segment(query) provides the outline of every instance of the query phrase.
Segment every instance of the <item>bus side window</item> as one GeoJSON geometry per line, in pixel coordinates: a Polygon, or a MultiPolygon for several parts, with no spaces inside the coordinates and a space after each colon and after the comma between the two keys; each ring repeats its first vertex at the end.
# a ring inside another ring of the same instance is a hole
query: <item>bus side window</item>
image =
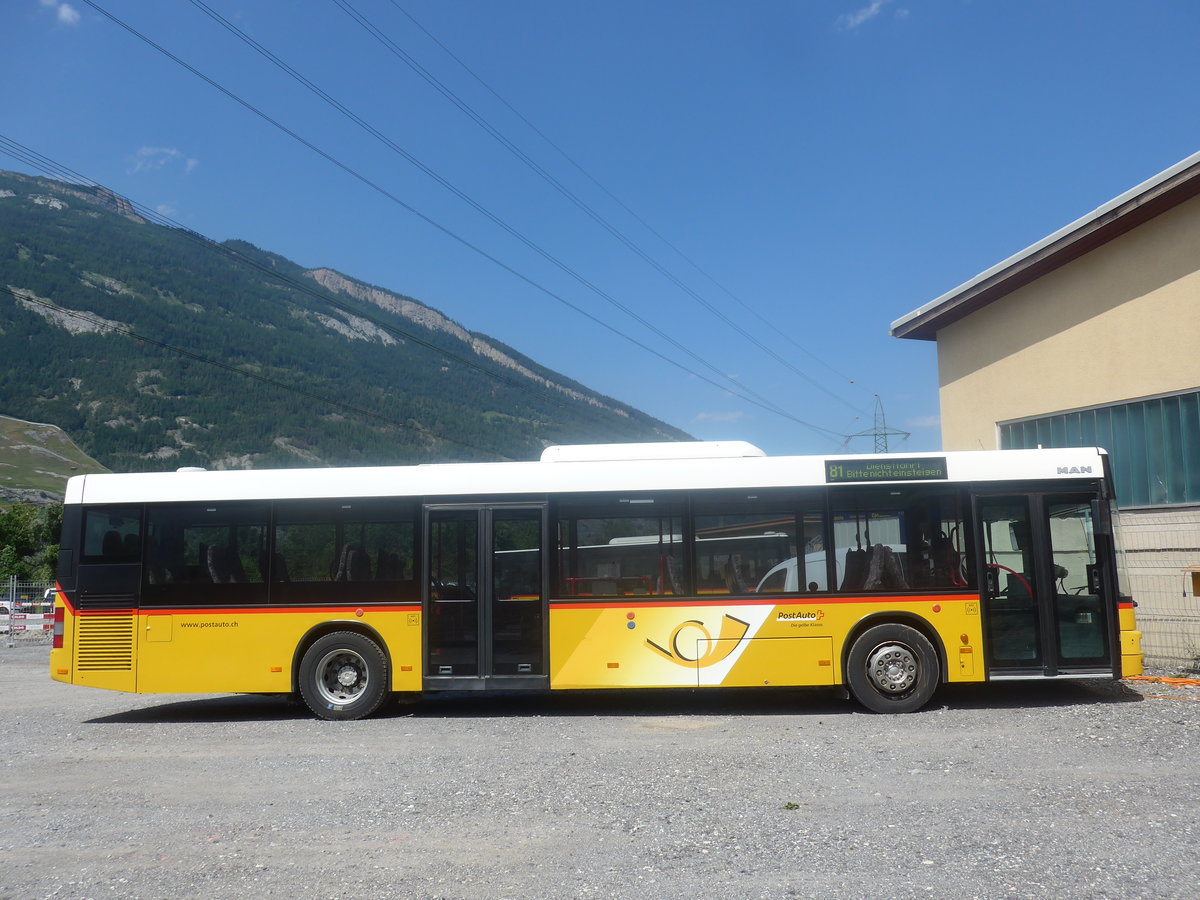
{"type": "Polygon", "coordinates": [[[260,602],[265,599],[265,573],[263,569],[267,534],[267,505],[263,503],[190,503],[155,506],[150,508],[147,520],[146,560],[143,597],[151,603],[177,603],[198,605],[221,602],[260,602]],[[215,591],[214,585],[230,586],[215,591]]]}
{"type": "Polygon", "coordinates": [[[752,502],[744,499],[740,504],[730,503],[728,512],[718,512],[709,504],[704,504],[704,514],[695,516],[695,564],[698,592],[702,594],[748,594],[756,592],[797,591],[796,559],[797,555],[796,516],[792,510],[765,507],[751,512],[742,511],[752,502]]]}
{"type": "Polygon", "coordinates": [[[714,493],[695,499],[693,554],[698,594],[802,593],[825,590],[824,514],[816,509],[815,498],[792,491],[733,491],[714,493]]]}
{"type": "Polygon", "coordinates": [[[272,559],[263,563],[270,569],[272,602],[333,602],[357,597],[357,602],[420,599],[415,576],[417,512],[413,504],[369,499],[342,501],[289,501],[276,504],[272,559]]]}
{"type": "Polygon", "coordinates": [[[565,502],[556,517],[558,597],[579,597],[685,596],[688,592],[682,517],[677,503],[645,497],[584,501],[577,506],[565,502]]]}
{"type": "Polygon", "coordinates": [[[88,508],[84,514],[83,563],[107,564],[139,562],[141,553],[141,508],[121,507],[88,508]]]}
{"type": "Polygon", "coordinates": [[[970,574],[966,562],[968,546],[961,493],[923,485],[858,488],[834,494],[834,551],[839,590],[847,592],[898,591],[967,588],[970,574]]]}

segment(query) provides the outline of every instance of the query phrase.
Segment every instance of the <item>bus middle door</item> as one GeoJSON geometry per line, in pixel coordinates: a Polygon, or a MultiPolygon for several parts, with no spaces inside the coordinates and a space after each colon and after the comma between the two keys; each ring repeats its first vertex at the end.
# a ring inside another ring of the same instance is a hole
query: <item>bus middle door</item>
{"type": "Polygon", "coordinates": [[[545,508],[541,505],[483,505],[427,506],[425,518],[427,583],[425,587],[425,657],[424,690],[459,690],[548,688],[546,637],[545,554],[543,547],[545,508]]]}

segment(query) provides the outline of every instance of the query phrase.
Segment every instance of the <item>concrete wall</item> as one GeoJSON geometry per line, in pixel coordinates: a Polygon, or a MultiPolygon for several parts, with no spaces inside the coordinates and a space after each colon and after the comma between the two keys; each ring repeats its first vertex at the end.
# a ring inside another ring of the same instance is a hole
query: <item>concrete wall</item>
{"type": "Polygon", "coordinates": [[[997,423],[1200,387],[1200,197],[1194,198],[937,333],[943,447],[948,450],[997,448],[997,423]]]}

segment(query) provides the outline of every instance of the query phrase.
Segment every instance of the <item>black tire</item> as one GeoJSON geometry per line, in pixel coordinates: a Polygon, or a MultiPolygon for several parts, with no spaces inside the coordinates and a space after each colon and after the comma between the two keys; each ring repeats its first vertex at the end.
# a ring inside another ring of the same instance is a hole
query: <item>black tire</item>
{"type": "Polygon", "coordinates": [[[932,696],[940,681],[940,668],[936,651],[928,639],[920,632],[910,626],[895,624],[884,624],[869,628],[854,641],[847,659],[846,682],[854,698],[869,710],[881,713],[908,713],[920,709],[932,696]]]}
{"type": "Polygon", "coordinates": [[[377,711],[389,694],[388,660],[377,643],[369,638],[354,632],[343,631],[325,635],[314,642],[303,655],[299,671],[299,689],[304,702],[315,715],[326,720],[351,720],[366,717],[377,711]]]}

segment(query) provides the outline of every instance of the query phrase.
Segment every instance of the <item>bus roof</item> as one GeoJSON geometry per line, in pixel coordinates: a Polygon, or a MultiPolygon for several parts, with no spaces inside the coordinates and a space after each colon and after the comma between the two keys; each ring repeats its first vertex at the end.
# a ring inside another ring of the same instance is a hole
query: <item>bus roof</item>
{"type": "Polygon", "coordinates": [[[1081,479],[1095,479],[1103,476],[1103,450],[1096,448],[955,452],[866,456],[728,456],[716,458],[683,458],[585,459],[575,462],[522,462],[454,463],[375,467],[208,471],[200,470],[130,474],[90,474],[72,477],[67,484],[65,502],[69,504],[393,497],[486,497],[622,491],[643,493],[695,489],[757,489],[835,484],[1081,479]]]}

